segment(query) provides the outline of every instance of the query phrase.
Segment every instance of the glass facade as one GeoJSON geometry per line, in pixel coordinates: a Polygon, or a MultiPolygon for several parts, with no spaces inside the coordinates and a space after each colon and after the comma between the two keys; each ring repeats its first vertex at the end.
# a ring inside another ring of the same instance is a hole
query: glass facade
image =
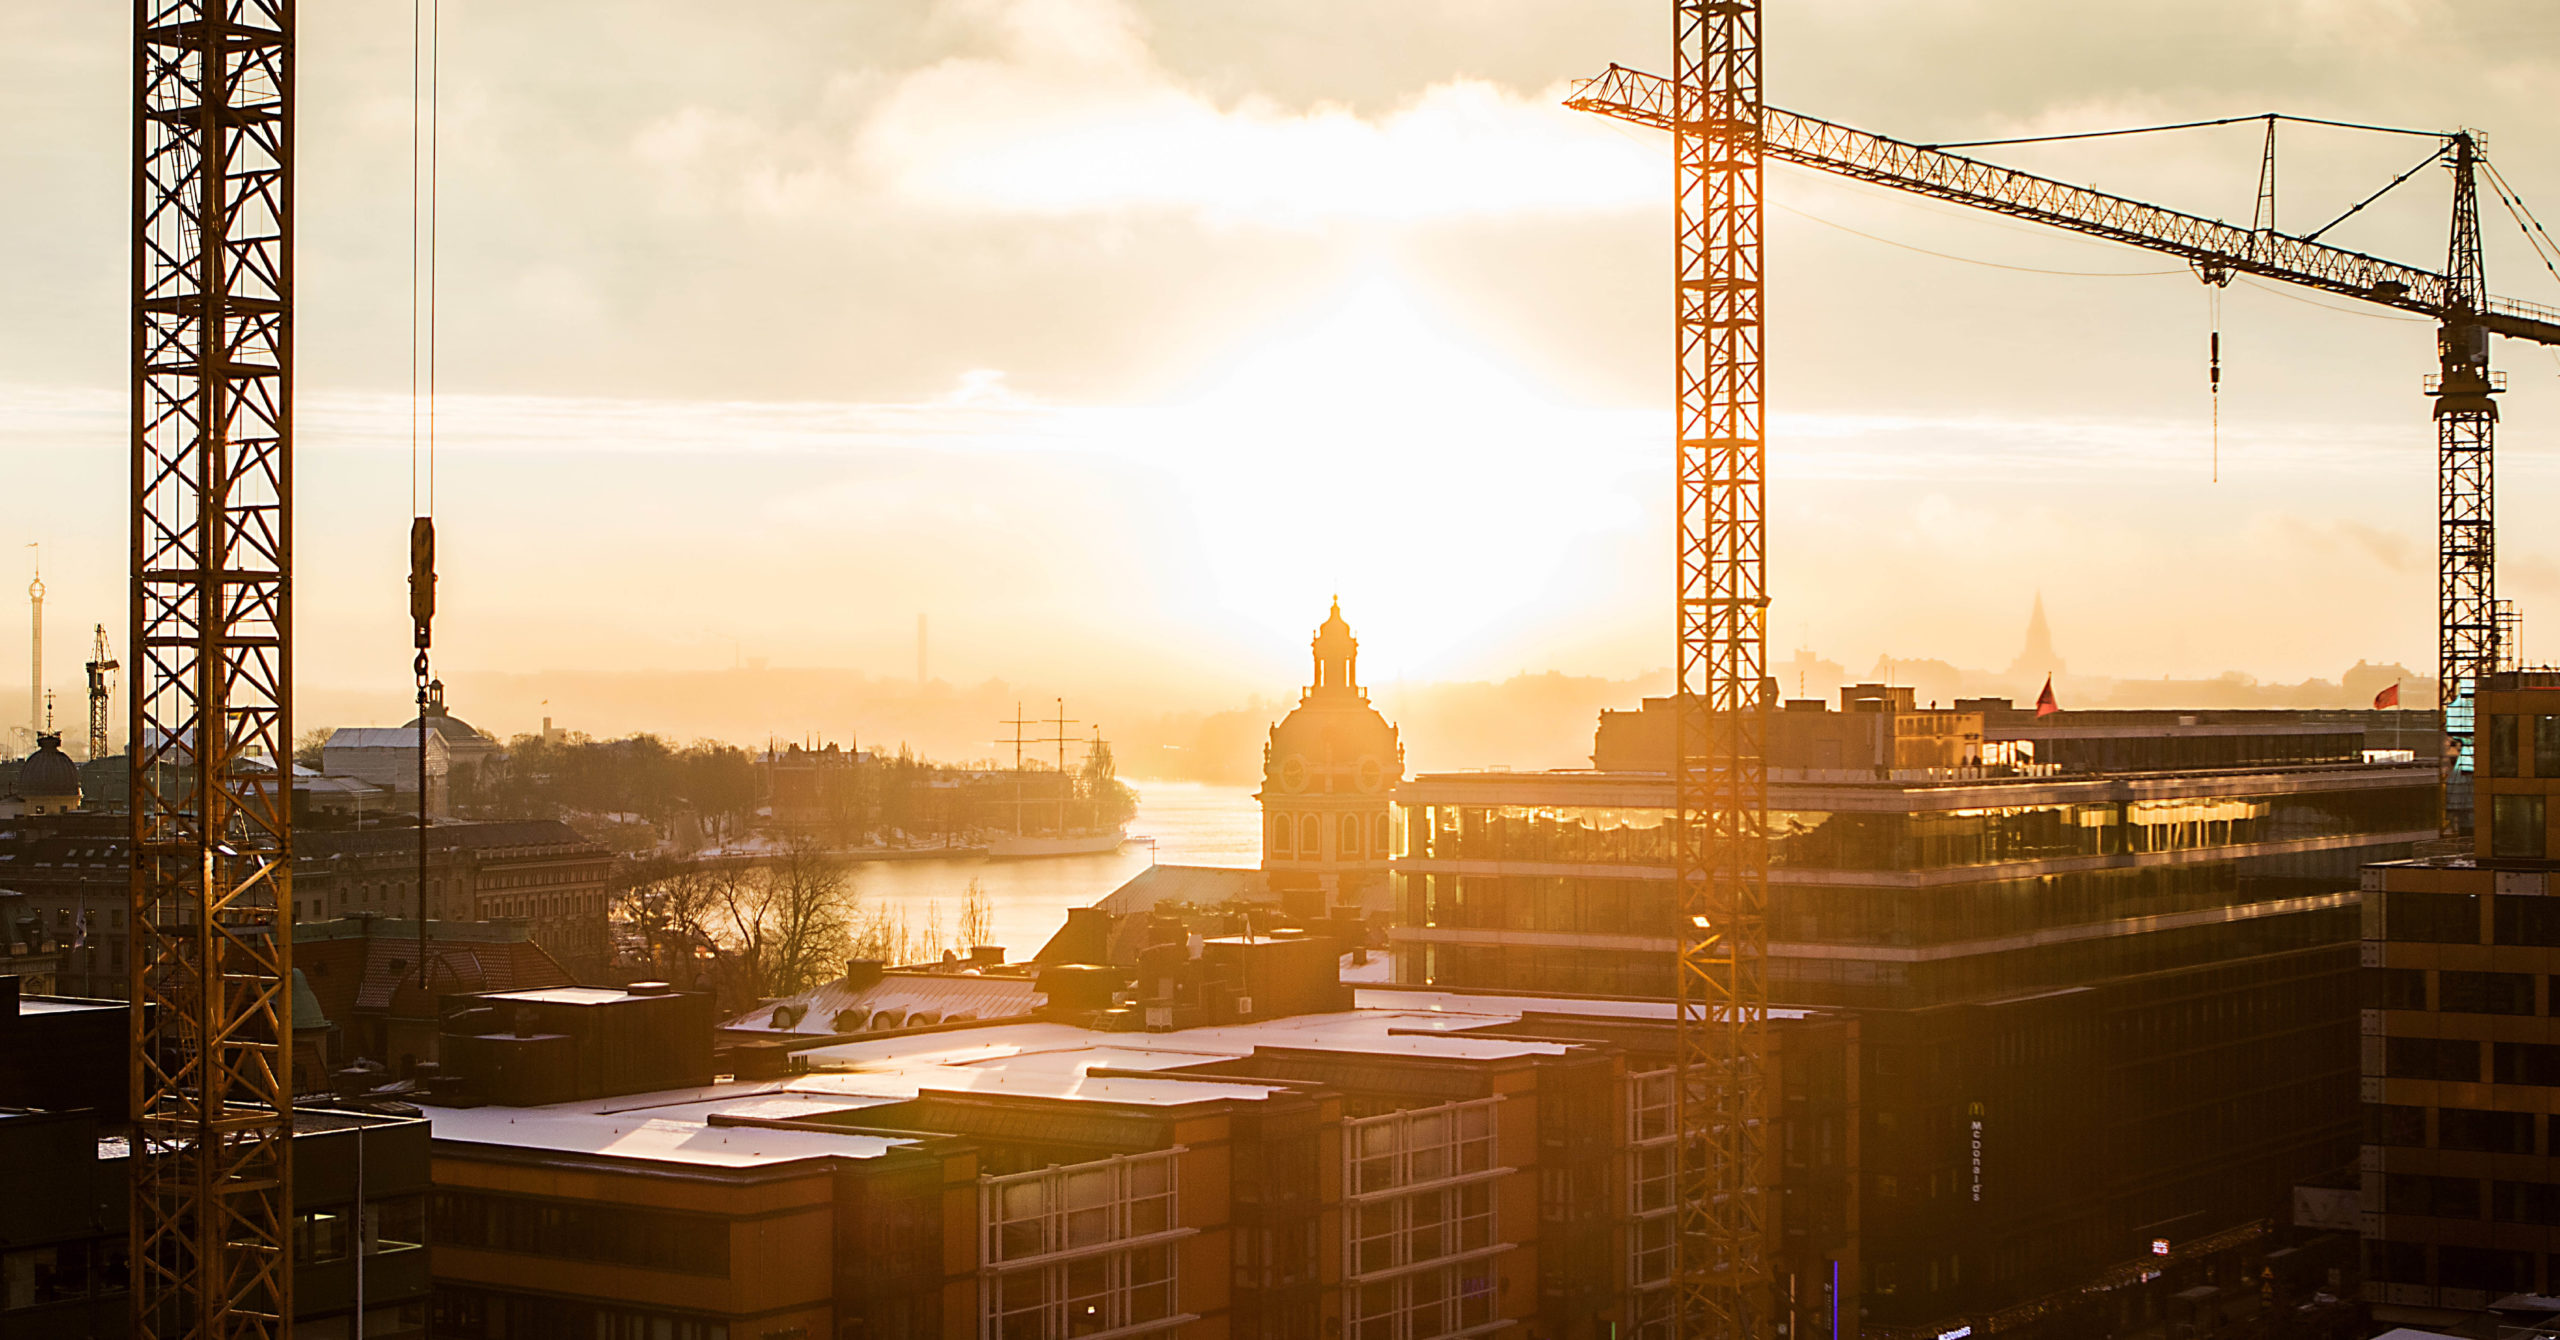
{"type": "Polygon", "coordinates": [[[1483,1099],[1346,1120],[1345,1263],[1350,1340],[1415,1340],[1470,1332],[1496,1320],[1492,1256],[1502,1248],[1494,1202],[1495,1184],[1509,1172],[1498,1165],[1496,1135],[1501,1099],[1483,1099]]]}
{"type": "Polygon", "coordinates": [[[1065,1337],[1119,1333],[1178,1322],[1174,1238],[1178,1236],[1174,1153],[1169,1151],[981,1179],[984,1262],[992,1274],[987,1283],[988,1335],[993,1340],[1061,1340],[1065,1337]]]}
{"type": "MultiPolygon", "coordinates": [[[[1863,871],[1923,871],[2012,862],[2203,850],[2228,846],[2432,829],[2436,823],[2433,787],[2410,787],[1889,812],[1771,810],[1771,867],[1863,871]]],[[[1468,805],[1409,806],[1404,858],[1542,864],[1668,866],[1673,858],[1666,808],[1468,805]]]]}

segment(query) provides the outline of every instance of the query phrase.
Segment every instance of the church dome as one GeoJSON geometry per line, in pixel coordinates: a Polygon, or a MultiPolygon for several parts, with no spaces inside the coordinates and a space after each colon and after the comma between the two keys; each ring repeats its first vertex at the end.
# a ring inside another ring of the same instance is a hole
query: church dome
{"type": "Polygon", "coordinates": [[[67,799],[68,803],[76,804],[81,791],[78,766],[60,747],[62,738],[57,732],[38,735],[38,749],[21,763],[16,788],[20,796],[29,800],[67,799]]]}

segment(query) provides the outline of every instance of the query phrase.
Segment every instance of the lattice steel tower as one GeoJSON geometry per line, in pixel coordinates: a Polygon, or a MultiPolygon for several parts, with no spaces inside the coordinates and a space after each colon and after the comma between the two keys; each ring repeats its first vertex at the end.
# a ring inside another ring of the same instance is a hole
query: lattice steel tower
{"type": "Polygon", "coordinates": [[[2499,662],[2499,631],[2494,580],[2494,449],[2501,376],[2490,370],[2488,312],[2476,187],[2477,144],[2471,134],[2454,135],[2447,151],[2453,178],[2453,212],[2438,338],[2440,371],[2426,381],[2437,429],[2439,485],[2439,689],[2446,743],[2439,765],[2445,782],[2443,831],[2449,835],[2472,831],[2473,792],[2471,771],[2476,677],[2494,672],[2499,662]]]}
{"type": "Polygon", "coordinates": [[[131,1091],[138,1125],[131,1175],[134,1334],[138,1337],[285,1337],[291,1325],[289,1004],[290,956],[291,192],[294,0],[136,0],[133,266],[131,604],[128,695],[133,855],[131,1091]]]}
{"type": "Polygon", "coordinates": [[[1768,1322],[1764,1150],[1767,1002],[1768,825],[1764,438],[1761,15],[1758,0],[1675,0],[1671,128],[1675,139],[1677,367],[1677,693],[1683,706],[1675,733],[1676,874],[1680,915],[1676,999],[1679,1241],[1677,1262],[1678,1333],[1684,1337],[1755,1337],[1768,1322]]]}

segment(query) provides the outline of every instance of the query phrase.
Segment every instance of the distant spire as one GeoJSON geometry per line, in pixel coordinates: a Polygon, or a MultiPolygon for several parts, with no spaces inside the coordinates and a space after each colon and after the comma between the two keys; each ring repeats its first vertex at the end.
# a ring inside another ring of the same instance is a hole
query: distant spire
{"type": "Polygon", "coordinates": [[[2055,651],[2040,589],[2035,595],[2021,653],[2008,669],[2011,676],[2059,673],[2064,667],[2064,663],[2055,651]]]}

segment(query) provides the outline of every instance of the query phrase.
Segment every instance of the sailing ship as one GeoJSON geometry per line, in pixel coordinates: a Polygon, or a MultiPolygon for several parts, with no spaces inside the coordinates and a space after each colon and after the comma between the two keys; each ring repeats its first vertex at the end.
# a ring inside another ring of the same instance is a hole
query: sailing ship
{"type": "Polygon", "coordinates": [[[1014,859],[1114,853],[1127,841],[1125,822],[1105,811],[1116,808],[1121,794],[1109,747],[1097,729],[1090,739],[1068,736],[1065,728],[1076,723],[1066,718],[1061,698],[1054,718],[1026,719],[1018,706],[1015,719],[1002,723],[1013,728],[1014,832],[992,836],[987,846],[990,859],[1014,859]],[[1040,768],[1025,756],[1025,746],[1054,745],[1058,748],[1055,771],[1040,768]],[[1071,742],[1085,745],[1084,757],[1075,773],[1068,772],[1066,750],[1071,742]],[[1055,733],[1037,737],[1024,734],[1026,727],[1052,727],[1055,733]]]}

